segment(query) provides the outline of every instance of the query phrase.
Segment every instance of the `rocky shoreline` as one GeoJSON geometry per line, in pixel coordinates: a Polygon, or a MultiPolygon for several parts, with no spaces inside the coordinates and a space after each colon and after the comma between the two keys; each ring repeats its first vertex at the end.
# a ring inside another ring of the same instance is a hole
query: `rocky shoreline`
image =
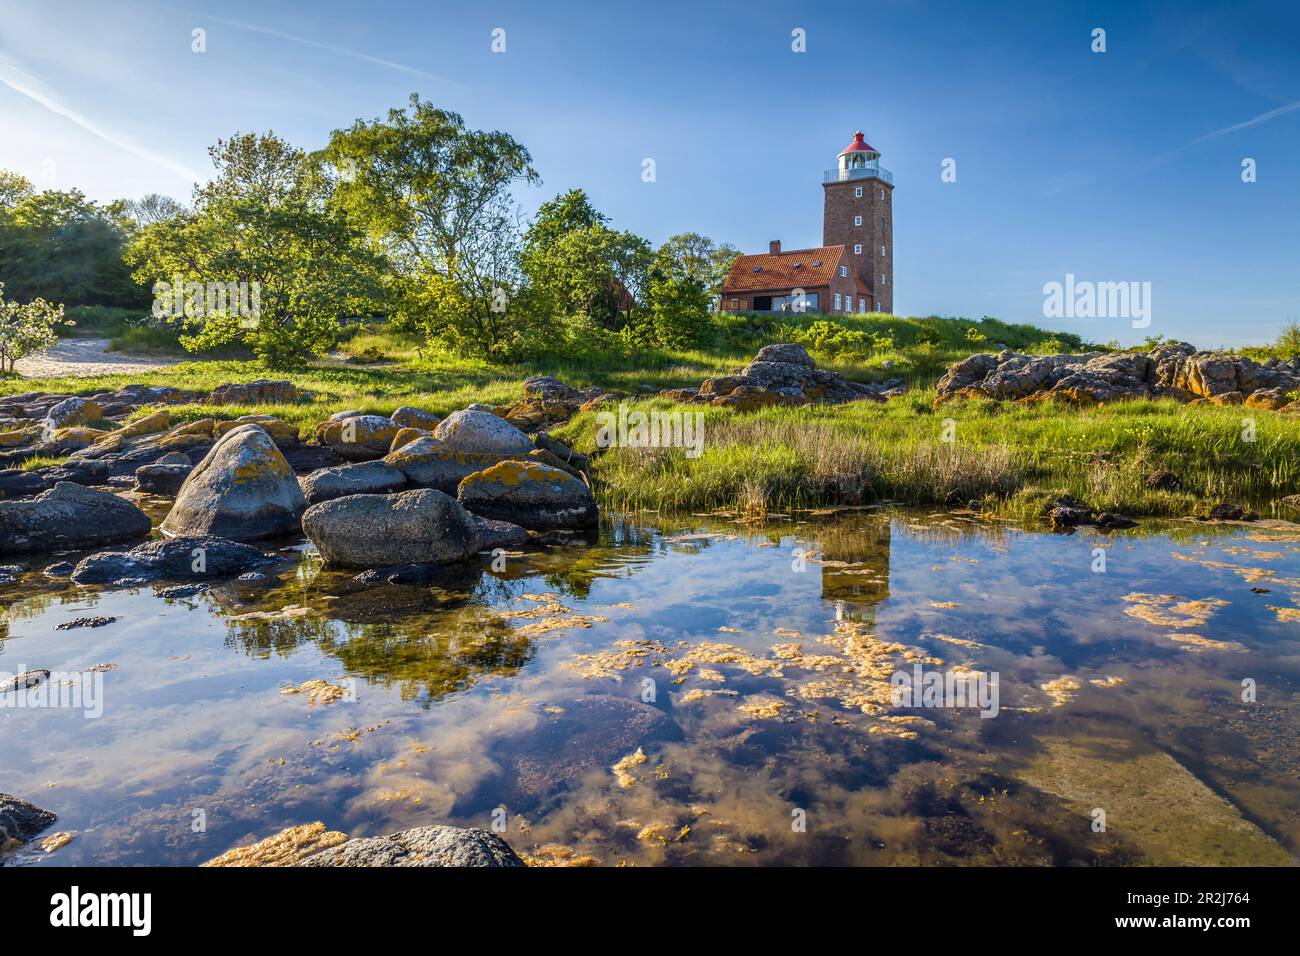
{"type": "Polygon", "coordinates": [[[1043,356],[1034,356],[1008,351],[975,354],[953,365],[938,382],[936,404],[958,399],[981,398],[1027,402],[1056,399],[1075,405],[1097,405],[1121,400],[1166,398],[1190,404],[1239,405],[1292,413],[1300,412],[1300,402],[1290,396],[1300,389],[1300,358],[1284,361],[1274,358],[1262,364],[1233,353],[1200,350],[1185,342],[1163,343],[1146,352],[1134,351],[1043,356]]]}

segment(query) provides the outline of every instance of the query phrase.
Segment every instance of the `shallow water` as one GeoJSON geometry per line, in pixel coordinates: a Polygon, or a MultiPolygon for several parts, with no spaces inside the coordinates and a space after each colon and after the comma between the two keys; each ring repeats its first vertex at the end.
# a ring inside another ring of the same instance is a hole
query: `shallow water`
{"type": "Polygon", "coordinates": [[[48,856],[31,844],[8,862],[37,865],[198,864],[234,847],[313,820],[358,837],[436,822],[493,827],[531,861],[618,864],[968,864],[1295,863],[1300,845],[1300,526],[1147,524],[1132,533],[1052,535],[985,523],[961,514],[848,510],[748,527],[716,518],[609,523],[597,543],[523,553],[432,585],[358,588],[347,574],[323,571],[309,545],[287,541],[268,583],[221,582],[194,598],[164,599],[152,589],[75,588],[31,574],[0,590],[0,671],[80,671],[102,664],[102,717],[73,708],[0,707],[0,788],[53,811],[75,840],[48,856]],[[888,677],[914,667],[998,674],[999,714],[983,719],[976,709],[894,707],[888,677]],[[319,678],[345,689],[333,702],[283,690],[319,678]],[[118,618],[103,627],[56,630],[58,624],[89,615],[118,618]],[[1256,701],[1243,703],[1243,680],[1254,681],[1256,701]]]}

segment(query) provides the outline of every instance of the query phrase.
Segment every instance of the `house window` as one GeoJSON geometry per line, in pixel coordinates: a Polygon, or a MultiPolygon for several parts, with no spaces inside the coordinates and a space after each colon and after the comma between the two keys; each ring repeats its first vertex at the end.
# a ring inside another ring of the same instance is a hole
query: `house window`
{"type": "Polygon", "coordinates": [[[846,266],[841,265],[839,269],[839,274],[840,272],[841,277],[848,277],[848,271],[846,266]]]}
{"type": "Polygon", "coordinates": [[[862,251],[862,244],[854,244],[854,251],[855,255],[861,255],[862,251]]]}
{"type": "Polygon", "coordinates": [[[731,298],[731,309],[739,309],[739,298],[731,298]]]}
{"type": "Polygon", "coordinates": [[[880,190],[880,198],[883,199],[884,197],[884,192],[882,187],[880,190]]]}
{"type": "Polygon", "coordinates": [[[862,198],[863,194],[863,188],[860,186],[855,187],[855,198],[862,198]]]}
{"type": "Polygon", "coordinates": [[[886,278],[885,274],[882,273],[880,277],[880,282],[883,286],[886,282],[886,278]]]}
{"type": "Polygon", "coordinates": [[[834,293],[834,306],[836,310],[842,310],[842,297],[840,293],[834,293]]]}
{"type": "Polygon", "coordinates": [[[859,215],[854,217],[854,226],[862,226],[862,217],[859,215]]]}
{"type": "Polygon", "coordinates": [[[858,302],[858,311],[861,313],[866,313],[866,308],[865,299],[859,297],[858,302]]]}
{"type": "Polygon", "coordinates": [[[886,248],[883,244],[881,247],[880,253],[881,257],[886,255],[886,248]]]}

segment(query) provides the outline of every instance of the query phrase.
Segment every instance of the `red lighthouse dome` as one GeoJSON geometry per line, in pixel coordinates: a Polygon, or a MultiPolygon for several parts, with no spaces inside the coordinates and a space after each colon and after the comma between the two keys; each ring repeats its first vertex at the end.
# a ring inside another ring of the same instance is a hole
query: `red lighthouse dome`
{"type": "Polygon", "coordinates": [[[837,155],[842,156],[848,154],[862,152],[873,154],[877,157],[881,154],[864,140],[864,135],[860,130],[854,133],[853,141],[837,155]]]}

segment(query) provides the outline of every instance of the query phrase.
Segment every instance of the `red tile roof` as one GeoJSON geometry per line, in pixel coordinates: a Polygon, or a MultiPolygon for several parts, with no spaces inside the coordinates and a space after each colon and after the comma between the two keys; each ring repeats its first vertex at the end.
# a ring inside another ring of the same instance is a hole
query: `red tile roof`
{"type": "Polygon", "coordinates": [[[742,292],[787,290],[797,288],[809,289],[829,285],[844,254],[845,247],[841,245],[741,256],[735,262],[723,287],[723,295],[742,292]]]}

